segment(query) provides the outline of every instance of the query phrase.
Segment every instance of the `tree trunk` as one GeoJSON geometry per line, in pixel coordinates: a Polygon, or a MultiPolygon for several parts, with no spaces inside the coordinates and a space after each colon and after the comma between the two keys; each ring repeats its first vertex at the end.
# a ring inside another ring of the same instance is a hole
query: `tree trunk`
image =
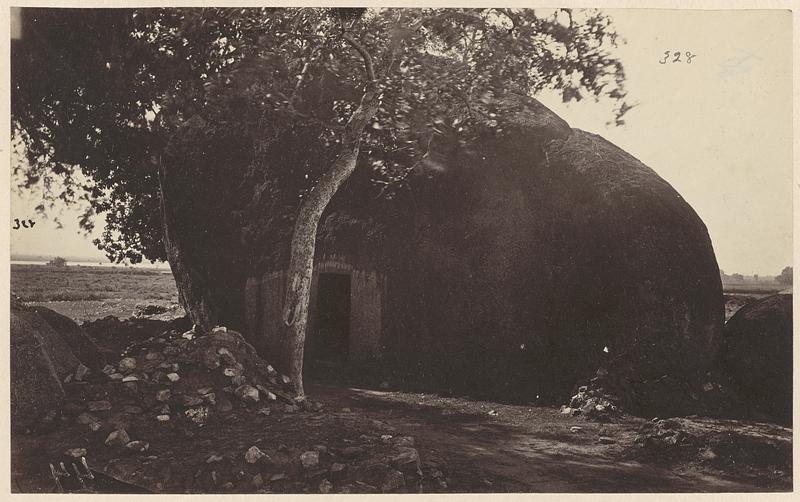
{"type": "Polygon", "coordinates": [[[210,292],[193,270],[185,251],[180,234],[180,230],[176,227],[180,224],[175,214],[175,208],[170,205],[169,187],[166,170],[163,163],[158,161],[158,173],[160,197],[160,208],[163,231],[163,239],[168,259],[178,292],[180,303],[200,332],[209,332],[218,322],[214,313],[214,303],[210,296],[210,292]]]}
{"type": "Polygon", "coordinates": [[[283,340],[283,350],[286,362],[286,370],[291,380],[292,389],[296,400],[300,401],[305,398],[302,375],[307,322],[315,252],[317,230],[322,214],[333,197],[340,187],[350,176],[356,168],[362,134],[368,121],[374,117],[378,108],[378,92],[371,58],[363,48],[345,34],[345,40],[357,50],[364,59],[368,80],[358,108],[354,112],[347,123],[342,139],[342,151],[331,167],[321,178],[301,207],[295,224],[291,247],[291,251],[283,318],[286,328],[283,340]]]}

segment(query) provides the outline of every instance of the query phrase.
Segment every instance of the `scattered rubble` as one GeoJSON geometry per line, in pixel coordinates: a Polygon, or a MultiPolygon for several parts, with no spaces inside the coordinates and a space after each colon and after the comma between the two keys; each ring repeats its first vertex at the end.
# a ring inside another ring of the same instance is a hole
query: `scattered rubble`
{"type": "Polygon", "coordinates": [[[756,474],[760,478],[766,474],[778,478],[792,472],[792,429],[772,424],[694,417],[681,418],[657,419],[643,424],[634,442],[640,447],[640,455],[659,463],[669,463],[679,461],[694,461],[721,468],[728,472],[732,470],[744,476],[756,474]]]}
{"type": "MultiPolygon", "coordinates": [[[[219,328],[205,335],[173,329],[148,337],[131,337],[116,349],[119,358],[110,357],[97,369],[74,367],[61,413],[75,427],[81,427],[88,448],[59,449],[59,454],[82,459],[89,450],[95,458],[102,458],[103,471],[126,483],[145,484],[153,491],[307,493],[351,493],[418,492],[423,478],[418,451],[414,447],[414,438],[401,435],[380,423],[364,420],[368,428],[330,445],[317,439],[306,444],[279,444],[271,446],[258,438],[248,445],[241,445],[238,453],[217,449],[217,453],[199,457],[184,450],[179,460],[171,442],[163,443],[166,436],[208,441],[207,430],[217,431],[231,422],[297,421],[324,422],[332,415],[348,415],[348,424],[358,417],[349,409],[322,414],[323,404],[308,400],[297,403],[289,393],[291,380],[260,358],[238,332],[219,328]],[[195,476],[169,478],[172,466],[192,462],[195,476]],[[92,445],[101,445],[100,450],[92,450],[92,445]]],[[[431,479],[431,486],[437,489],[445,483],[431,479]]],[[[57,423],[59,414],[53,411],[50,422],[57,423]]],[[[111,329],[121,325],[105,320],[111,329]]]]}
{"type": "Polygon", "coordinates": [[[572,396],[569,403],[560,407],[560,413],[573,416],[582,416],[587,420],[608,421],[621,413],[619,398],[605,391],[604,386],[608,373],[604,368],[598,369],[595,377],[586,385],[580,386],[576,394],[572,396]]]}

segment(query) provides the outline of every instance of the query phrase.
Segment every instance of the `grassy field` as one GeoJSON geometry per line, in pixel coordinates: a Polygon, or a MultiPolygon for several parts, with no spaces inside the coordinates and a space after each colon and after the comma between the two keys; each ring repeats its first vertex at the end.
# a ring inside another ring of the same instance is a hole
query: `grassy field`
{"type": "Polygon", "coordinates": [[[11,265],[11,291],[26,302],[71,301],[117,299],[129,299],[144,302],[155,300],[177,301],[177,292],[173,278],[169,271],[112,267],[71,266],[62,268],[38,265],[11,265]]]}
{"type": "Polygon", "coordinates": [[[183,316],[185,312],[178,306],[178,296],[173,277],[169,271],[115,267],[72,266],[61,268],[38,265],[21,265],[11,264],[11,291],[28,304],[48,307],[79,322],[90,321],[108,316],[113,316],[124,319],[137,315],[143,305],[156,305],[167,309],[166,313],[158,317],[164,319],[183,316]]]}
{"type": "Polygon", "coordinates": [[[753,296],[758,298],[778,293],[779,292],[791,288],[791,285],[773,284],[766,284],[762,283],[756,284],[729,284],[723,283],[723,290],[725,294],[732,294],[753,296]]]}

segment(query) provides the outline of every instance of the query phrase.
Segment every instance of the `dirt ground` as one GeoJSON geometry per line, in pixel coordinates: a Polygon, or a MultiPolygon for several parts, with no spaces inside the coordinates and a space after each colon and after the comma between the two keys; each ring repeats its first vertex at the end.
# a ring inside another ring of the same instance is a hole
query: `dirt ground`
{"type": "MultiPolygon", "coordinates": [[[[94,487],[97,491],[176,493],[316,493],[324,489],[336,493],[380,493],[382,475],[397,444],[412,444],[419,454],[421,482],[400,492],[636,492],[742,492],[791,490],[791,430],[777,426],[697,418],[685,419],[683,429],[694,432],[705,427],[712,435],[738,438],[748,431],[752,444],[739,440],[711,447],[705,433],[695,434],[695,442],[677,441],[671,449],[641,439],[653,420],[622,415],[609,424],[561,414],[558,409],[504,404],[389,389],[380,391],[380,383],[353,386],[352,373],[325,368],[314,371],[312,361],[307,393],[323,407],[315,411],[291,410],[276,402],[267,416],[241,407],[211,417],[202,429],[187,427],[185,423],[158,423],[148,412],[118,413],[115,398],[115,411],[96,412],[104,427],[93,432],[71,418],[17,430],[12,436],[12,479],[15,492],[49,492],[55,488],[47,466],[72,448],[85,448],[88,464],[104,479],[94,487]],[[103,445],[110,431],[124,426],[132,439],[148,441],[148,452],[134,453],[103,445]],[[305,472],[298,460],[305,451],[320,451],[320,468],[305,472]],[[254,445],[265,453],[270,463],[256,467],[245,462],[244,454],[254,445]],[[331,468],[337,463],[347,466],[347,476],[333,480],[331,468]],[[254,486],[254,478],[266,480],[262,486],[254,486]],[[222,459],[209,464],[216,454],[222,459]]],[[[114,335],[98,341],[108,352],[121,351],[128,341],[159,335],[166,323],[139,319],[114,335]]],[[[100,397],[108,385],[72,384],[71,395],[100,397]]]]}
{"type": "MultiPolygon", "coordinates": [[[[15,424],[11,442],[13,492],[52,492],[55,488],[47,464],[63,459],[65,450],[83,447],[88,464],[96,473],[95,492],[213,493],[375,493],[383,491],[448,493],[471,492],[729,492],[788,491],[792,490],[791,452],[792,430],[773,425],[695,417],[675,420],[622,415],[606,424],[560,413],[558,408],[511,405],[388,388],[378,380],[366,381],[363,374],[344,368],[325,366],[308,362],[307,391],[322,409],[298,410],[277,401],[270,404],[267,414],[239,404],[227,412],[212,414],[201,429],[180,421],[157,422],[152,411],[126,407],[124,397],[110,383],[72,383],[64,386],[73,401],[108,398],[115,404],[112,410],[94,412],[103,427],[94,431],[76,422],[74,414],[31,424],[15,424]],[[387,489],[383,480],[396,466],[397,451],[410,446],[418,453],[419,475],[405,473],[416,482],[387,489]],[[148,442],[147,452],[132,452],[103,445],[110,431],[124,426],[132,439],[148,442]],[[319,453],[319,467],[304,470],[299,457],[309,450],[319,453]],[[243,456],[254,445],[266,454],[267,461],[249,465],[243,456]],[[336,464],[345,469],[336,475],[336,464]]],[[[83,322],[112,315],[125,319],[141,311],[142,304],[160,305],[165,311],[107,329],[93,331],[95,340],[107,354],[119,357],[129,343],[159,336],[166,328],[166,321],[182,315],[170,299],[136,300],[132,293],[116,299],[36,302],[83,322]]]]}
{"type": "Polygon", "coordinates": [[[462,399],[329,386],[314,386],[314,390],[334,403],[347,405],[417,438],[421,458],[432,459],[447,465],[452,481],[449,491],[464,492],[701,492],[750,491],[790,489],[790,484],[762,479],[745,480],[689,462],[672,465],[659,465],[640,458],[634,441],[645,420],[627,416],[618,423],[600,424],[562,415],[552,408],[531,408],[462,399]],[[580,427],[580,432],[571,432],[571,427],[580,427]]]}
{"type": "MultiPolygon", "coordinates": [[[[87,447],[89,463],[119,478],[155,492],[180,492],[187,488],[185,480],[201,469],[209,456],[216,453],[236,459],[254,444],[274,458],[286,451],[287,463],[300,452],[322,444],[329,452],[364,443],[372,455],[382,446],[380,436],[413,437],[426,474],[441,470],[447,486],[427,486],[425,491],[471,492],[739,492],[791,490],[791,474],[763,476],[763,472],[748,477],[707,466],[696,460],[662,463],[642,455],[634,441],[644,420],[628,417],[615,424],[590,423],[576,417],[562,416],[552,408],[530,408],[416,394],[370,390],[315,383],[309,389],[311,395],[326,405],[323,413],[277,413],[251,421],[238,421],[236,414],[213,423],[189,438],[184,431],[160,427],[137,430],[136,439],[146,438],[152,446],[146,459],[122,455],[102,445],[103,433],[95,434],[75,425],[45,434],[15,435],[12,441],[15,489],[23,492],[52,490],[45,459],[58,457],[66,448],[87,447]],[[580,427],[580,432],[570,432],[571,427],[580,427]]],[[[309,492],[308,483],[272,488],[276,491],[309,492]]],[[[222,491],[210,486],[194,485],[190,491],[222,491]]],[[[275,470],[291,472],[292,467],[280,467],[275,470]]],[[[371,492],[370,486],[353,492],[371,492]]]]}

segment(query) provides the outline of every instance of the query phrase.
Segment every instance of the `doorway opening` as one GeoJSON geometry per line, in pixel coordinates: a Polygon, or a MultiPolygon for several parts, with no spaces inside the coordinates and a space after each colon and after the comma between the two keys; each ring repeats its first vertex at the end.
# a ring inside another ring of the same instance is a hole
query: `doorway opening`
{"type": "Polygon", "coordinates": [[[349,354],[351,319],[351,278],[349,274],[333,273],[320,273],[318,282],[316,328],[314,335],[313,356],[317,359],[338,362],[347,360],[349,354]]]}

